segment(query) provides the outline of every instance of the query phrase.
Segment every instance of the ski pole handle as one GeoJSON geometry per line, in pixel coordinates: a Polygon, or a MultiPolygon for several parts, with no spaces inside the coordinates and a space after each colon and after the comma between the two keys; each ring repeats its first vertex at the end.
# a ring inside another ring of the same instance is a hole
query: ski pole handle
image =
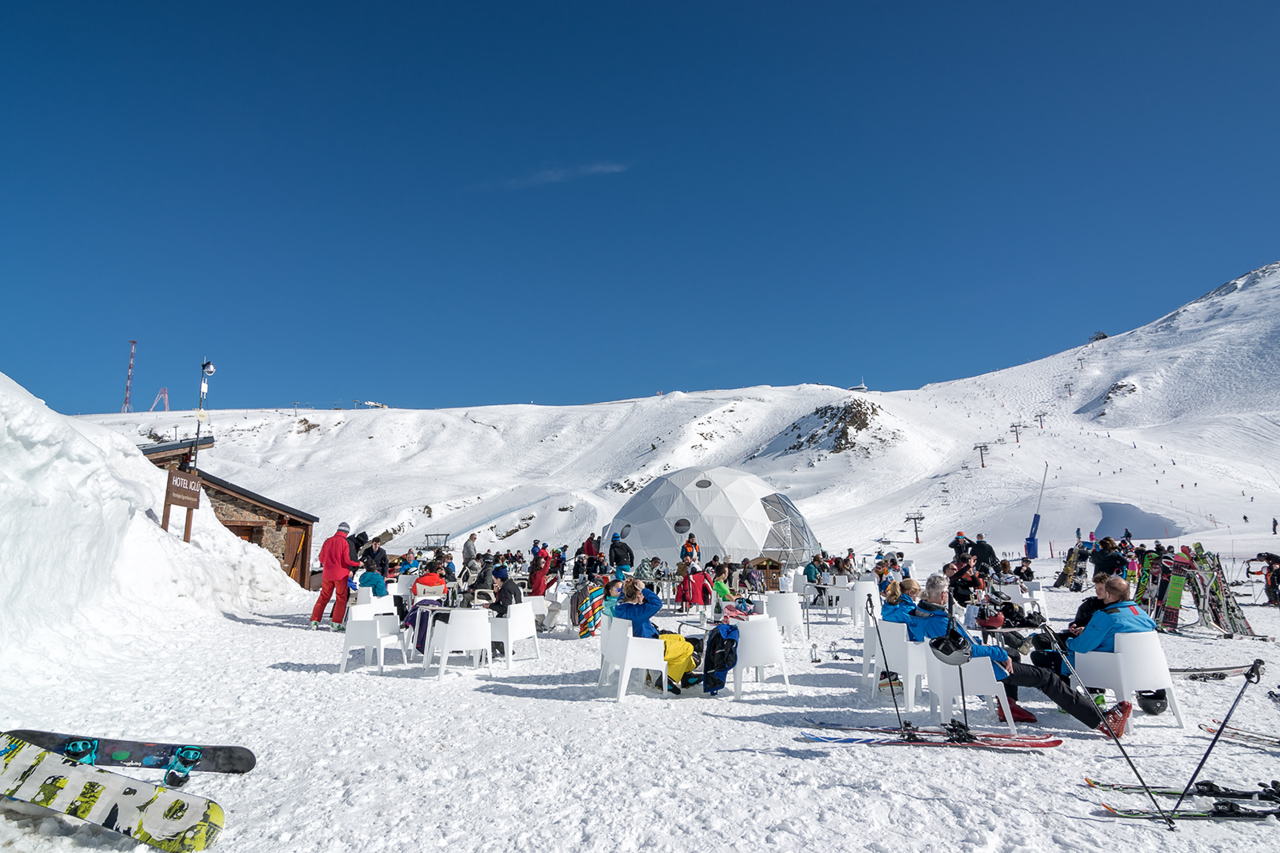
{"type": "Polygon", "coordinates": [[[1260,682],[1264,669],[1264,661],[1261,659],[1255,659],[1249,670],[1245,675],[1246,682],[1255,684],[1260,682]]]}

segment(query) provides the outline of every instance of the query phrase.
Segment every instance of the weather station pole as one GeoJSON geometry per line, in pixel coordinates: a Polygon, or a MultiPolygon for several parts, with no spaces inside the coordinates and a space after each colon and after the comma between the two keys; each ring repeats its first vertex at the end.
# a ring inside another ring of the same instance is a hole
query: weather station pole
{"type": "Polygon", "coordinates": [[[203,407],[208,389],[208,380],[215,372],[215,366],[206,358],[201,365],[200,389],[197,412],[197,430],[188,468],[197,469],[198,448],[202,424],[209,418],[203,407]]]}

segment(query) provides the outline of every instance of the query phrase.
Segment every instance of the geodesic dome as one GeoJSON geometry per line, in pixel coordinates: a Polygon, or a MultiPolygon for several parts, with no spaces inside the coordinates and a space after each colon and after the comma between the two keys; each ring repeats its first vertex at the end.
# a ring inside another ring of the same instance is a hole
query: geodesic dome
{"type": "Polygon", "coordinates": [[[628,501],[603,531],[605,547],[616,531],[639,559],[655,556],[674,564],[689,533],[696,535],[704,562],[716,554],[736,560],[766,556],[785,565],[802,565],[821,545],[792,501],[757,476],[719,466],[711,469],[688,468],[657,478],[628,501]]]}

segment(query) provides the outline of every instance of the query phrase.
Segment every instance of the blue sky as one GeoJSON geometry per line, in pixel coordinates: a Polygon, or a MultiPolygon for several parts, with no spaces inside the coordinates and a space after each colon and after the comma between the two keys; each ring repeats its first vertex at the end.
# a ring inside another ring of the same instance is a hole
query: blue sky
{"type": "Polygon", "coordinates": [[[0,340],[0,369],[64,413],[114,411],[122,404],[129,338],[139,340],[134,405],[144,410],[165,385],[175,409],[194,406],[202,357],[218,365],[208,403],[217,409],[374,400],[407,407],[590,402],[680,390],[816,382],[893,390],[985,372],[1073,347],[1099,328],[1114,334],[1140,325],[1280,255],[1280,178],[1277,174],[1280,6],[1273,3],[773,3],[11,3],[0,6],[0,288],[10,320],[0,340]]]}

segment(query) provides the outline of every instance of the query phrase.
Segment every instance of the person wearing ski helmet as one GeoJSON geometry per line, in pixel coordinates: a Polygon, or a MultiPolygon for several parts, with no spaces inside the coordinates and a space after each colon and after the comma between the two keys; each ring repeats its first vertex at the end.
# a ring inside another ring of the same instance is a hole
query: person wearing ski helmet
{"type": "Polygon", "coordinates": [[[630,574],[634,559],[634,555],[631,548],[621,540],[620,534],[615,532],[611,537],[611,543],[609,549],[609,562],[614,566],[615,578],[619,580],[625,580],[626,575],[630,574]]]}
{"type": "Polygon", "coordinates": [[[996,680],[1003,684],[1015,722],[1035,722],[1035,716],[1017,704],[1018,687],[1032,687],[1037,689],[1079,722],[1104,734],[1121,734],[1131,709],[1131,704],[1124,700],[1104,714],[1095,704],[1072,689],[1067,681],[1048,669],[1012,661],[1004,648],[976,643],[960,623],[948,616],[949,582],[944,575],[932,575],[927,579],[920,604],[907,616],[908,637],[914,641],[945,637],[953,633],[969,644],[965,655],[973,658],[984,657],[990,661],[996,680]]]}

